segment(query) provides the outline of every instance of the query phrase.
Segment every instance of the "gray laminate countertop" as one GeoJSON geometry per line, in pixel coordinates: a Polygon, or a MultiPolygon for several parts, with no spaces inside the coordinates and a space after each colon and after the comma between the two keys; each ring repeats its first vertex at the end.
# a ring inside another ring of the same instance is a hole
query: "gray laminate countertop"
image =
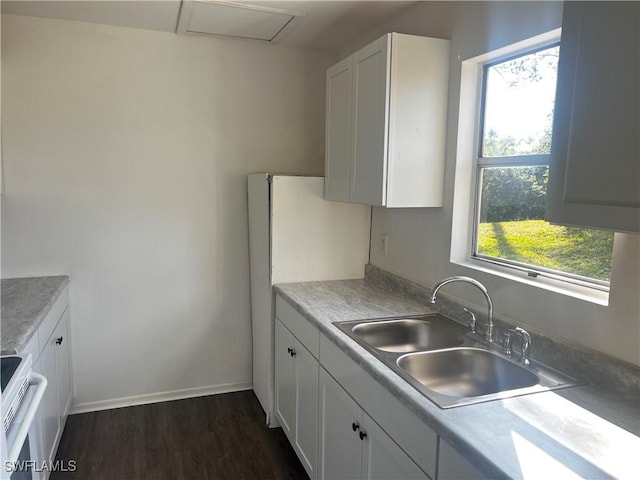
{"type": "Polygon", "coordinates": [[[283,298],[421,419],[452,445],[489,478],[637,478],[638,470],[636,457],[640,451],[640,408],[587,385],[443,410],[431,402],[380,361],[340,331],[333,323],[337,321],[426,313],[431,310],[426,306],[362,280],[297,283],[276,285],[276,290],[283,298]]]}
{"type": "Polygon", "coordinates": [[[13,354],[22,350],[37,330],[51,308],[69,282],[69,276],[47,276],[45,277],[38,277],[3,279],[0,281],[1,289],[1,322],[0,326],[1,332],[1,354],[13,354]]]}

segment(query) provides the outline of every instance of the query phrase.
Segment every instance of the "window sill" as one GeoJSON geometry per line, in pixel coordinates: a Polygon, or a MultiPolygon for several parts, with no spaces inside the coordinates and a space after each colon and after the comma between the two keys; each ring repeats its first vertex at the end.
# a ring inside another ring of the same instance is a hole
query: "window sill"
{"type": "Polygon", "coordinates": [[[470,258],[466,258],[468,259],[457,261],[452,260],[452,263],[471,269],[493,275],[524,284],[581,300],[604,306],[608,306],[609,300],[609,292],[585,286],[578,285],[563,281],[545,277],[530,278],[523,272],[516,272],[510,268],[491,264],[470,258]]]}

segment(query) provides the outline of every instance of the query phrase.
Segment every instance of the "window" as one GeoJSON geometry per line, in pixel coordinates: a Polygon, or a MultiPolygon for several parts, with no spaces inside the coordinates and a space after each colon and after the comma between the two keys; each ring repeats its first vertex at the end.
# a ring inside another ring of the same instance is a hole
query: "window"
{"type": "Polygon", "coordinates": [[[613,243],[613,233],[550,224],[544,220],[549,159],[552,139],[552,126],[559,45],[554,44],[488,63],[482,67],[481,105],[477,147],[475,187],[471,249],[471,259],[513,269],[532,278],[543,277],[559,279],[608,291],[613,243]]]}

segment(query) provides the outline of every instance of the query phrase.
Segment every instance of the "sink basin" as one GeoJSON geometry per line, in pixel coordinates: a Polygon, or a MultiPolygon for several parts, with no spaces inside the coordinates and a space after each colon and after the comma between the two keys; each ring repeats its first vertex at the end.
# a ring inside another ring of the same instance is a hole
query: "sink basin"
{"type": "Polygon", "coordinates": [[[353,338],[362,343],[384,352],[403,353],[425,350],[432,350],[458,346],[464,342],[464,332],[460,333],[442,326],[440,315],[430,315],[419,318],[405,318],[360,322],[345,322],[343,330],[353,338]]]}
{"type": "Polygon", "coordinates": [[[523,388],[530,387],[539,383],[538,375],[492,352],[483,349],[468,347],[463,347],[433,352],[423,352],[404,355],[397,360],[397,365],[424,386],[438,394],[461,398],[466,397],[475,397],[523,388]]]}
{"type": "Polygon", "coordinates": [[[465,327],[436,313],[421,316],[336,322],[338,328],[390,368],[409,384],[441,408],[446,409],[572,386],[576,384],[576,380],[534,361],[528,366],[524,366],[506,355],[496,352],[497,345],[487,345],[480,343],[478,335],[468,335],[465,327]]]}

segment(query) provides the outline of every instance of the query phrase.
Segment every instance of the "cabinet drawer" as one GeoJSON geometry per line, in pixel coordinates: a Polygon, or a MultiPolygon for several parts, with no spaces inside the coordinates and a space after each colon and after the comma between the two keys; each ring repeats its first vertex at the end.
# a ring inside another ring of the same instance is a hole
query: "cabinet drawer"
{"type": "Polygon", "coordinates": [[[285,301],[280,295],[276,295],[276,308],[275,315],[294,335],[307,349],[317,359],[319,356],[319,331],[306,319],[285,301]]]}
{"type": "Polygon", "coordinates": [[[38,329],[38,334],[40,350],[44,350],[45,347],[57,324],[68,305],[68,288],[65,287],[38,329]]]}
{"type": "Polygon", "coordinates": [[[380,426],[411,458],[414,462],[432,478],[435,478],[437,459],[437,447],[438,437],[434,431],[411,412],[397,399],[331,341],[325,336],[320,334],[320,361],[323,366],[338,382],[380,426]]]}

